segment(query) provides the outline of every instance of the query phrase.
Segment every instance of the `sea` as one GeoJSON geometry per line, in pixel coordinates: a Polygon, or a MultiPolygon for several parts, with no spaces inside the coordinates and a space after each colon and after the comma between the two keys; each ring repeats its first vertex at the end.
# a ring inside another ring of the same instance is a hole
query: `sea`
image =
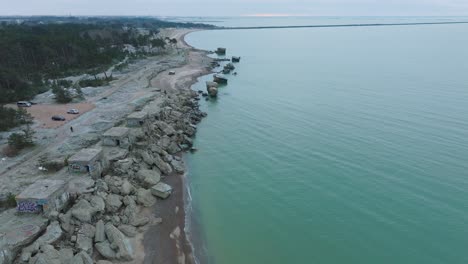
{"type": "MultiPolygon", "coordinates": [[[[198,49],[214,50],[218,47],[228,48],[226,57],[241,56],[241,62],[235,64],[237,75],[227,75],[228,85],[220,87],[217,98],[199,102],[208,115],[199,125],[194,145],[198,151],[186,157],[191,204],[190,226],[196,234],[194,245],[200,263],[219,264],[298,264],[307,263],[330,264],[468,264],[468,24],[445,24],[438,25],[331,27],[236,30],[210,30],[191,33],[185,38],[188,43],[198,49]]],[[[185,21],[206,23],[226,27],[328,25],[468,21],[468,17],[274,17],[264,18],[241,17],[237,18],[186,18],[185,21]]],[[[206,91],[205,82],[213,79],[211,74],[199,79],[192,89],[206,91]]]]}

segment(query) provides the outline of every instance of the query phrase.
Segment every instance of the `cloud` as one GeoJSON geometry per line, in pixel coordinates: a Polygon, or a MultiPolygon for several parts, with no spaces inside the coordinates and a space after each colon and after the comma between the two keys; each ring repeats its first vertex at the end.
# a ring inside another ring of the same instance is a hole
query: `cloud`
{"type": "Polygon", "coordinates": [[[468,0],[196,0],[99,0],[0,0],[0,15],[7,15],[104,15],[148,15],[189,16],[233,16],[254,14],[281,15],[329,15],[347,16],[410,15],[438,15],[442,16],[453,15],[468,15],[468,0]]]}

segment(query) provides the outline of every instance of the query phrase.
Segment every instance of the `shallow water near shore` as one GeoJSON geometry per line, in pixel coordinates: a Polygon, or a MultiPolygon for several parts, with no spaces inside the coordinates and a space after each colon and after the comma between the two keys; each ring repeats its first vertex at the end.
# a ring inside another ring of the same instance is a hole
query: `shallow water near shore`
{"type": "MultiPolygon", "coordinates": [[[[243,56],[237,65],[238,76],[229,76],[229,84],[220,89],[218,100],[200,103],[208,115],[199,126],[195,144],[199,151],[187,157],[194,218],[200,226],[205,249],[195,247],[207,263],[468,263],[468,91],[468,25],[431,25],[390,27],[212,31],[195,32],[186,37],[186,41],[196,48],[212,50],[219,46],[228,47],[228,55],[243,56]]],[[[205,76],[192,89],[205,90],[204,82],[212,77],[205,76]]]]}

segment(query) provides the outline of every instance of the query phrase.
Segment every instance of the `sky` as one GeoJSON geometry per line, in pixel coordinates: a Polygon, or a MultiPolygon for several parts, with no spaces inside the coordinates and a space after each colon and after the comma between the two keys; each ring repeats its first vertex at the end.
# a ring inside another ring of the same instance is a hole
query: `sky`
{"type": "Polygon", "coordinates": [[[241,16],[264,15],[303,16],[429,16],[468,16],[468,0],[124,0],[0,0],[0,15],[122,15],[167,16],[241,16]]]}

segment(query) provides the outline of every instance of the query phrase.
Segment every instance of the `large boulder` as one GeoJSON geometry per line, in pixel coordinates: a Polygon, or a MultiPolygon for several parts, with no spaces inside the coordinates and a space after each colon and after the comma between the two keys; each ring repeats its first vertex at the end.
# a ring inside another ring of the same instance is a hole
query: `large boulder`
{"type": "Polygon", "coordinates": [[[105,241],[97,243],[95,245],[96,250],[105,258],[107,259],[111,259],[111,260],[116,258],[116,253],[111,247],[110,241],[106,240],[105,241]]]}
{"type": "Polygon", "coordinates": [[[161,177],[158,171],[149,170],[143,169],[145,170],[141,170],[136,174],[137,178],[141,183],[143,187],[148,188],[155,185],[159,182],[161,177]]]}
{"type": "Polygon", "coordinates": [[[87,236],[84,234],[78,233],[77,237],[76,248],[87,253],[92,254],[93,246],[93,240],[92,238],[87,236]]]}
{"type": "Polygon", "coordinates": [[[91,258],[88,254],[84,252],[79,252],[81,253],[76,254],[72,259],[70,263],[71,264],[93,264],[93,260],[91,258]]]}
{"type": "Polygon", "coordinates": [[[103,198],[99,196],[95,195],[92,195],[90,199],[90,203],[95,212],[104,212],[105,208],[105,202],[103,198]]]}
{"type": "Polygon", "coordinates": [[[173,154],[177,153],[181,151],[181,149],[177,143],[175,142],[170,142],[172,143],[168,146],[167,151],[168,153],[173,154]]]}
{"type": "Polygon", "coordinates": [[[122,196],[114,194],[109,194],[106,198],[106,208],[108,212],[113,213],[117,212],[120,208],[122,205],[122,196]]]}
{"type": "Polygon", "coordinates": [[[28,261],[33,254],[36,254],[42,245],[54,244],[55,243],[62,237],[63,233],[59,223],[57,221],[53,221],[47,228],[45,233],[30,245],[22,250],[21,256],[20,258],[22,262],[28,262],[28,261]]]}
{"type": "Polygon", "coordinates": [[[94,238],[95,242],[102,242],[106,240],[105,233],[105,226],[103,221],[101,220],[99,220],[96,224],[95,230],[95,234],[94,238]]]}
{"type": "Polygon", "coordinates": [[[159,155],[155,155],[155,164],[163,174],[168,175],[172,173],[172,169],[170,165],[163,160],[159,155]]]}
{"type": "Polygon", "coordinates": [[[71,223],[72,214],[72,210],[69,210],[68,212],[64,214],[60,214],[59,217],[60,224],[63,230],[68,233],[72,233],[74,231],[74,227],[71,223]]]}
{"type": "Polygon", "coordinates": [[[135,187],[126,179],[124,179],[122,184],[121,187],[120,194],[124,196],[128,195],[134,192],[135,191],[135,187]]]}
{"type": "Polygon", "coordinates": [[[177,173],[184,173],[185,171],[185,167],[183,161],[174,159],[171,162],[171,164],[174,169],[177,173]]]}
{"type": "Polygon", "coordinates": [[[56,250],[53,246],[49,245],[42,245],[40,249],[40,251],[37,255],[30,259],[29,263],[34,264],[61,264],[61,260],[59,251],[56,250]]]}
{"type": "Polygon", "coordinates": [[[73,253],[73,249],[69,248],[63,248],[59,250],[60,257],[61,261],[62,264],[69,264],[74,255],[73,253]]]}
{"type": "Polygon", "coordinates": [[[87,200],[83,199],[82,199],[72,207],[71,212],[72,216],[81,222],[87,222],[87,223],[91,222],[92,218],[96,212],[95,210],[87,200]]]}
{"type": "Polygon", "coordinates": [[[159,182],[159,183],[151,188],[151,193],[155,196],[160,198],[165,199],[172,193],[172,187],[167,184],[163,183],[164,182],[159,182]]]}
{"type": "Polygon", "coordinates": [[[132,168],[133,162],[133,160],[128,158],[127,159],[119,160],[115,162],[114,163],[113,170],[116,175],[123,175],[127,174],[132,168]]]}
{"type": "Polygon", "coordinates": [[[137,234],[138,233],[136,227],[129,225],[122,225],[118,226],[118,228],[122,233],[128,237],[135,237],[137,234]]]}
{"type": "Polygon", "coordinates": [[[119,230],[116,227],[109,223],[105,224],[106,235],[111,245],[111,248],[115,250],[116,252],[116,259],[128,261],[132,261],[134,253],[131,243],[125,235],[119,230]]]}
{"type": "Polygon", "coordinates": [[[141,188],[137,190],[137,203],[138,203],[146,207],[149,207],[153,205],[156,201],[155,197],[152,195],[151,190],[142,188],[141,188]]]}
{"type": "Polygon", "coordinates": [[[163,133],[165,135],[171,136],[172,135],[176,133],[176,132],[172,126],[162,121],[156,121],[155,123],[158,127],[163,133]]]}

